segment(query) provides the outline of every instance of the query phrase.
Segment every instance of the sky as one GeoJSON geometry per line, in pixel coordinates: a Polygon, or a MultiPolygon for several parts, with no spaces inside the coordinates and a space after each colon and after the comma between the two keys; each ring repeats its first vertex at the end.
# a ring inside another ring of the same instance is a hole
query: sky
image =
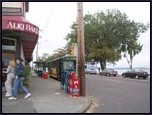
{"type": "MultiPolygon", "coordinates": [[[[64,39],[67,34],[70,33],[71,29],[71,25],[76,21],[77,15],[77,3],[75,2],[29,2],[29,11],[25,16],[27,20],[39,27],[40,31],[39,34],[39,38],[38,43],[39,41],[38,50],[38,56],[42,56],[43,53],[47,53],[50,55],[54,53],[52,52],[58,49],[58,48],[62,48],[66,45],[67,41],[65,40],[64,39]]],[[[92,14],[96,13],[97,11],[101,11],[101,10],[105,12],[108,9],[117,9],[127,14],[129,19],[137,22],[141,22],[145,24],[150,23],[150,2],[83,2],[83,15],[87,14],[88,12],[92,14]]],[[[143,43],[143,48],[141,52],[133,58],[133,67],[146,67],[150,68],[150,29],[148,29],[148,31],[144,33],[140,34],[140,36],[138,40],[142,45],[143,43]]],[[[129,67],[129,66],[125,58],[121,57],[123,58],[114,65],[112,64],[107,64],[107,67],[116,67],[114,68],[121,67],[129,67]]],[[[33,59],[36,60],[36,46],[35,49],[33,53],[33,59]]]]}

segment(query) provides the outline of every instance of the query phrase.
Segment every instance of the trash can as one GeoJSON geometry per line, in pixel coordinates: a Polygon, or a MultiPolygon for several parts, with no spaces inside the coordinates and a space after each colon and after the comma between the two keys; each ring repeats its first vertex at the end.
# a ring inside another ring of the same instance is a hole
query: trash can
{"type": "Polygon", "coordinates": [[[39,77],[42,77],[42,70],[38,70],[38,72],[37,72],[39,77]]]}
{"type": "Polygon", "coordinates": [[[48,77],[48,72],[44,72],[43,75],[43,79],[47,79],[48,77]]]}

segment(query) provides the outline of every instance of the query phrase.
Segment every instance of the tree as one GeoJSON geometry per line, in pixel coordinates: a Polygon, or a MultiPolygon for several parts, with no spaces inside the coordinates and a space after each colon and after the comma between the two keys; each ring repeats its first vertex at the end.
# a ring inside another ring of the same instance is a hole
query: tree
{"type": "Polygon", "coordinates": [[[147,31],[149,27],[149,24],[145,25],[141,23],[138,23],[134,21],[128,20],[127,24],[125,25],[128,25],[126,29],[125,27],[126,34],[127,32],[126,36],[127,35],[125,39],[123,39],[121,47],[121,50],[124,54],[125,59],[126,57],[127,62],[129,65],[130,69],[132,69],[132,66],[133,58],[142,51],[142,49],[143,45],[139,43],[138,42],[138,38],[140,35],[140,33],[143,33],[147,31]]]}
{"type": "Polygon", "coordinates": [[[25,78],[24,82],[23,82],[25,86],[29,88],[31,83],[31,68],[29,64],[30,63],[26,63],[25,68],[25,73],[24,74],[25,78]]]}
{"type": "Polygon", "coordinates": [[[68,54],[70,54],[70,46],[69,48],[68,43],[66,46],[62,48],[57,48],[59,49],[55,50],[53,54],[51,55],[45,53],[41,56],[43,57],[38,57],[38,61],[41,62],[48,62],[53,60],[59,58],[68,54]]]}
{"type": "MultiPolygon", "coordinates": [[[[102,69],[106,68],[106,63],[109,62],[115,64],[115,62],[121,59],[121,54],[124,53],[130,56],[131,68],[132,66],[133,57],[141,52],[142,48],[141,44],[137,42],[140,35],[139,33],[143,33],[149,28],[149,24],[145,25],[144,24],[129,20],[127,15],[125,13],[121,13],[120,11],[116,9],[111,9],[113,10],[107,10],[105,14],[103,11],[98,12],[94,14],[93,15],[88,13],[84,17],[84,24],[85,44],[85,51],[86,61],[91,61],[92,59],[96,62],[100,62],[101,67],[102,69]]],[[[66,37],[66,39],[70,42],[74,40],[75,39],[74,34],[76,23],[74,23],[71,29],[72,29],[71,33],[69,33],[66,37]]]]}

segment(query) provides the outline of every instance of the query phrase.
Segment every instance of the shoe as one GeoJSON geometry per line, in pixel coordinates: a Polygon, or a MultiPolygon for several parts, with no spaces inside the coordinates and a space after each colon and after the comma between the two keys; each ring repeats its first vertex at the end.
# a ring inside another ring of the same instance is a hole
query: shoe
{"type": "Polygon", "coordinates": [[[11,97],[7,99],[11,100],[16,100],[18,98],[14,97],[11,97]]]}
{"type": "Polygon", "coordinates": [[[10,94],[5,94],[5,97],[9,97],[13,95],[10,94]]]}
{"type": "Polygon", "coordinates": [[[31,96],[31,94],[29,92],[24,98],[26,99],[27,98],[31,96]]]}

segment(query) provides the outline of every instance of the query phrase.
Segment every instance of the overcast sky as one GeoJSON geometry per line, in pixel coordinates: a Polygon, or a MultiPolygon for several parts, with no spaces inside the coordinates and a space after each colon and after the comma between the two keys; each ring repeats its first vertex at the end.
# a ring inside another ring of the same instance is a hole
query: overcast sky
{"type": "MultiPolygon", "coordinates": [[[[58,49],[64,47],[67,42],[68,41],[64,40],[65,36],[69,33],[70,33],[70,27],[76,19],[77,15],[77,3],[75,2],[30,2],[29,5],[29,11],[26,15],[26,19],[30,21],[32,23],[38,26],[40,30],[39,47],[39,56],[42,56],[43,53],[53,54],[53,51],[58,49]]],[[[92,14],[96,12],[101,10],[105,12],[108,9],[117,9],[121,11],[121,12],[125,12],[128,15],[129,19],[134,20],[137,22],[141,22],[145,24],[150,22],[150,2],[83,2],[83,9],[84,15],[88,12],[92,14]]],[[[139,38],[139,42],[143,44],[143,48],[142,52],[138,55],[134,57],[133,62],[133,67],[150,67],[150,28],[146,33],[142,34],[139,38]]],[[[129,67],[125,58],[122,58],[121,60],[117,62],[115,66],[111,65],[107,65],[110,67],[129,67]]],[[[36,47],[33,53],[34,57],[34,61],[36,58],[36,47]]]]}

